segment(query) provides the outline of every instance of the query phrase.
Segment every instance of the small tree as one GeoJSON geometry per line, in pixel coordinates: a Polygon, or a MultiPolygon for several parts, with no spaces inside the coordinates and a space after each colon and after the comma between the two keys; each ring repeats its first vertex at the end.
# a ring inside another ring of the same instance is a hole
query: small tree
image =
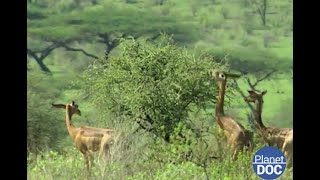
{"type": "MultiPolygon", "coordinates": [[[[202,56],[196,57],[190,54],[184,49],[178,48],[171,44],[168,38],[162,36],[162,40],[156,45],[146,41],[137,42],[133,41],[124,41],[121,43],[123,50],[119,56],[110,58],[109,60],[98,60],[90,67],[86,71],[82,77],[82,85],[93,101],[102,112],[107,113],[111,112],[120,116],[126,116],[126,120],[133,120],[139,124],[140,128],[145,130],[169,143],[170,137],[177,128],[178,124],[188,124],[188,113],[191,107],[196,108],[200,108],[206,106],[208,102],[215,101],[216,87],[213,83],[213,79],[209,75],[209,70],[216,68],[225,68],[215,62],[208,56],[202,56]]],[[[183,137],[182,133],[178,133],[183,137]]]]}

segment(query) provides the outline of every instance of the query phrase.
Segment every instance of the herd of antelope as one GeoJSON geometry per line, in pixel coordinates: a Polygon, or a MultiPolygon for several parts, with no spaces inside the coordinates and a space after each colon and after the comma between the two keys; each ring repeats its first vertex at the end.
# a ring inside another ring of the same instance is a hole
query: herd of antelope
{"type": "MultiPolygon", "coordinates": [[[[123,132],[113,129],[107,129],[84,126],[77,128],[74,127],[71,120],[73,115],[76,114],[81,116],[81,112],[77,104],[73,101],[69,104],[52,104],[53,107],[66,109],[66,126],[70,136],[74,142],[77,149],[83,154],[88,172],[92,166],[93,160],[93,153],[98,153],[100,157],[105,157],[111,145],[113,144],[116,137],[123,137],[123,132]]],[[[223,72],[225,71],[211,71],[210,74],[214,79],[218,87],[219,91],[215,108],[215,118],[219,127],[221,128],[224,134],[227,139],[227,143],[232,154],[232,159],[235,160],[239,152],[243,150],[252,150],[254,145],[253,142],[253,134],[237,121],[224,113],[224,99],[227,81],[228,78],[238,78],[239,76],[234,74],[223,72]]],[[[255,103],[255,108],[253,112],[255,121],[255,126],[265,142],[270,146],[275,146],[283,152],[287,160],[288,164],[291,164],[293,159],[293,128],[288,128],[266,127],[262,121],[262,113],[263,97],[268,91],[248,90],[248,95],[243,101],[255,103]]]]}

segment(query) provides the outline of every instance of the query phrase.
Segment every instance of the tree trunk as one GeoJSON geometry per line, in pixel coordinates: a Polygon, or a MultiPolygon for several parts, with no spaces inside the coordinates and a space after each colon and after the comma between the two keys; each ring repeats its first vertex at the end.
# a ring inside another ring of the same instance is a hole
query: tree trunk
{"type": "Polygon", "coordinates": [[[261,9],[262,7],[261,13],[261,17],[263,26],[266,26],[266,20],[267,6],[267,0],[263,0],[263,3],[261,9]]]}
{"type": "Polygon", "coordinates": [[[49,68],[43,63],[43,58],[42,60],[38,58],[34,58],[39,66],[40,68],[43,72],[51,74],[51,72],[49,68]]]}
{"type": "Polygon", "coordinates": [[[54,43],[42,50],[37,50],[39,51],[32,50],[28,48],[27,49],[27,55],[28,55],[34,58],[38,64],[41,70],[44,72],[51,74],[51,72],[47,66],[43,63],[43,60],[55,49],[61,46],[60,42],[54,42],[54,43]],[[39,52],[39,56],[38,54],[39,52]]]}

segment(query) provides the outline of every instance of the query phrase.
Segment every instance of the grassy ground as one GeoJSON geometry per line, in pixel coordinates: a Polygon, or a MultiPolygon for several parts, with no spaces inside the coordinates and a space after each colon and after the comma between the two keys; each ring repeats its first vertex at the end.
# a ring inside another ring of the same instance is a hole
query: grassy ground
{"type": "MultiPolygon", "coordinates": [[[[253,172],[251,161],[252,155],[246,156],[243,153],[236,162],[232,162],[227,158],[220,162],[218,161],[214,162],[209,165],[205,169],[195,164],[190,162],[179,164],[180,165],[169,163],[159,164],[158,162],[151,159],[143,161],[140,161],[136,159],[128,158],[129,160],[125,162],[118,162],[115,157],[114,160],[106,162],[96,160],[92,172],[91,179],[103,180],[106,179],[112,179],[116,180],[121,179],[135,179],[139,180],[146,179],[164,180],[171,179],[188,179],[197,180],[209,178],[209,179],[213,179],[234,180],[232,179],[246,180],[250,179],[255,180],[261,179],[253,172]]],[[[44,153],[28,166],[28,175],[27,179],[34,180],[57,179],[87,179],[87,175],[81,154],[74,148],[70,148],[68,153],[62,155],[51,151],[44,153]]],[[[287,180],[292,179],[292,172],[287,169],[285,171],[279,179],[282,180],[287,180]]],[[[146,155],[140,154],[139,155],[138,159],[147,159],[146,155]]],[[[137,153],[133,153],[128,156],[131,156],[137,153]]]]}

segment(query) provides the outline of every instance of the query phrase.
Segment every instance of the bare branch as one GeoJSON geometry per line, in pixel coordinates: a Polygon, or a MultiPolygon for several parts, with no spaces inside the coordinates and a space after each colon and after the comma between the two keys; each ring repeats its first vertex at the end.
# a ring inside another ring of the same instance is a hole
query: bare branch
{"type": "Polygon", "coordinates": [[[102,43],[106,45],[105,56],[106,54],[106,59],[108,59],[108,56],[113,49],[117,47],[120,43],[120,39],[123,38],[129,37],[126,35],[128,34],[123,34],[114,38],[111,38],[111,34],[103,33],[99,33],[98,35],[100,39],[98,42],[102,43]]]}
{"type": "Polygon", "coordinates": [[[57,48],[61,45],[59,42],[53,42],[52,44],[42,50],[32,50],[29,48],[27,48],[27,53],[33,57],[33,58],[37,57],[37,58],[42,60],[48,56],[51,52],[53,50],[57,48]],[[36,54],[40,53],[40,55],[39,56],[36,54]]]}
{"type": "Polygon", "coordinates": [[[254,91],[255,87],[251,82],[249,78],[246,78],[246,80],[251,89],[253,89],[254,91]]]}
{"type": "Polygon", "coordinates": [[[71,51],[76,51],[81,52],[85,55],[92,58],[97,59],[99,59],[99,57],[87,52],[84,50],[80,48],[74,48],[67,46],[69,45],[64,44],[60,45],[66,49],[64,50],[71,51]]]}
{"type": "Polygon", "coordinates": [[[49,55],[51,51],[58,47],[58,45],[56,44],[52,44],[54,45],[51,45],[43,50],[39,51],[32,50],[28,48],[27,49],[27,55],[31,56],[38,64],[42,71],[47,73],[51,74],[51,72],[49,68],[43,63],[43,60],[49,55]],[[39,53],[40,53],[40,55],[36,54],[39,53]]]}
{"type": "MultiPolygon", "coordinates": [[[[243,99],[246,97],[246,96],[242,90],[240,88],[236,80],[232,80],[234,81],[236,85],[236,89],[240,94],[243,99]]],[[[246,103],[252,112],[254,109],[254,107],[252,106],[253,105],[248,102],[246,102],[246,103]]]]}
{"type": "Polygon", "coordinates": [[[60,44],[60,42],[52,42],[49,46],[41,50],[31,50],[35,53],[42,53],[46,51],[48,51],[52,49],[57,48],[60,44]]]}
{"type": "Polygon", "coordinates": [[[261,17],[262,16],[264,15],[264,14],[261,8],[262,7],[257,7],[257,11],[261,17]]]}
{"type": "Polygon", "coordinates": [[[258,83],[266,79],[272,75],[272,74],[276,72],[275,68],[274,70],[271,71],[261,78],[256,81],[252,86],[254,87],[258,85],[258,83]]]}
{"type": "Polygon", "coordinates": [[[56,42],[52,44],[46,48],[41,52],[40,59],[44,59],[45,58],[55,49],[59,47],[60,47],[61,44],[58,42],[56,42]]]}
{"type": "MultiPolygon", "coordinates": [[[[274,73],[277,71],[275,70],[274,70],[270,71],[270,72],[266,74],[262,77],[258,79],[257,79],[255,83],[252,83],[250,79],[248,78],[246,78],[247,83],[252,90],[255,90],[255,87],[262,81],[268,78],[274,73]]],[[[233,80],[236,86],[237,87],[235,87],[238,92],[239,92],[243,99],[246,97],[245,93],[241,90],[236,80],[233,80]]],[[[246,102],[247,106],[250,108],[251,112],[254,112],[254,108],[252,104],[248,102],[246,102]]],[[[249,118],[248,117],[249,124],[255,123],[249,118]]],[[[254,127],[256,126],[251,126],[254,127]]]]}
{"type": "Polygon", "coordinates": [[[31,56],[35,59],[39,57],[38,56],[37,57],[36,52],[28,48],[27,49],[27,54],[31,56]]]}
{"type": "Polygon", "coordinates": [[[108,45],[109,43],[109,35],[107,34],[98,33],[98,35],[100,39],[101,40],[97,41],[108,45]]]}

